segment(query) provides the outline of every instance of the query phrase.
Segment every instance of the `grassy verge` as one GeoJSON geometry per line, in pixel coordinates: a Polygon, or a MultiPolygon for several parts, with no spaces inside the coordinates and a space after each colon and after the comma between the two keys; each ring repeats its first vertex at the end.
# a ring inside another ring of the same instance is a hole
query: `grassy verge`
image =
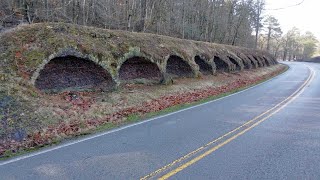
{"type": "Polygon", "coordinates": [[[159,116],[165,115],[174,112],[187,108],[215,100],[232,94],[249,88],[255,86],[271,79],[287,71],[289,66],[285,66],[285,67],[282,71],[275,75],[264,79],[253,84],[244,87],[238,88],[228,92],[202,99],[203,100],[196,101],[189,103],[176,105],[156,112],[152,112],[141,115],[136,114],[132,114],[128,115],[125,119],[119,122],[115,123],[109,122],[111,123],[105,123],[101,125],[94,129],[83,132],[72,137],[67,137],[63,139],[57,139],[52,142],[48,145],[44,145],[30,148],[21,150],[22,151],[14,152],[8,151],[3,155],[0,158],[0,160],[5,160],[12,157],[22,155],[24,154],[33,152],[43,148],[58,144],[72,139],[72,140],[88,135],[105,131],[120,127],[126,125],[134,123],[159,116]]]}

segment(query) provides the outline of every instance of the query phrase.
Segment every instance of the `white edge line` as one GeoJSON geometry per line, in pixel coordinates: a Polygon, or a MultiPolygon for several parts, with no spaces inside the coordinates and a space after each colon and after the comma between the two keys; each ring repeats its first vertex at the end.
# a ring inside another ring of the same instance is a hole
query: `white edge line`
{"type": "Polygon", "coordinates": [[[22,160],[47,153],[56,150],[76,144],[83,142],[100,137],[113,133],[129,128],[143,124],[159,119],[166,117],[188,110],[202,106],[233,96],[247,91],[262,85],[274,79],[284,75],[288,73],[288,72],[291,68],[289,65],[287,71],[284,72],[268,80],[243,90],[223,97],[210,101],[183,109],[173,112],[160,116],[129,125],[125,126],[112,130],[99,134],[88,137],[78,140],[64,144],[56,146],[57,147],[52,147],[48,149],[26,155],[2,162],[1,161],[0,166],[2,166],[16,162],[22,160]]]}

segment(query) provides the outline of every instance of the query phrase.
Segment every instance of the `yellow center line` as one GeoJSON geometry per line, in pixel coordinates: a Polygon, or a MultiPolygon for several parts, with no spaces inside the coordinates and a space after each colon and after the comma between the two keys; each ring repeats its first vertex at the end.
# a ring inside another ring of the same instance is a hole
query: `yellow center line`
{"type": "Polygon", "coordinates": [[[214,152],[243,134],[252,129],[272,116],[280,111],[287,106],[301,94],[304,90],[308,83],[310,83],[314,76],[314,71],[309,68],[311,72],[308,79],[305,82],[302,86],[301,85],[300,91],[293,96],[289,96],[291,97],[289,101],[288,101],[283,105],[273,112],[269,114],[269,115],[258,121],[251,126],[247,128],[233,136],[221,143],[207,151],[191,160],[175,169],[171,171],[158,179],[161,180],[165,180],[176,174],[181,171],[195,163],[214,152]]]}
{"type": "MultiPolygon", "coordinates": [[[[169,164],[141,178],[141,180],[145,180],[155,176],[160,173],[166,170],[180,162],[189,158],[193,155],[199,152],[209,146],[221,140],[235,132],[250,124],[267,114],[274,110],[280,106],[284,103],[289,100],[303,89],[310,80],[313,74],[311,72],[307,80],[292,94],[284,100],[276,105],[265,112],[256,117],[242,125],[227,133],[199,148],[176,160],[169,164]]],[[[308,69],[312,72],[313,72],[310,68],[308,69]]]]}

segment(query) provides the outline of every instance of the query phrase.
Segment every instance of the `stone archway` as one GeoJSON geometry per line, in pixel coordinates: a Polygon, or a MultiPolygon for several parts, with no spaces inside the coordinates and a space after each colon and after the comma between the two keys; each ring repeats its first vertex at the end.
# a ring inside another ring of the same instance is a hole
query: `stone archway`
{"type": "Polygon", "coordinates": [[[258,62],[259,67],[264,67],[264,63],[259,59],[257,59],[259,58],[255,56],[251,56],[258,62]]]}
{"type": "Polygon", "coordinates": [[[94,91],[99,90],[108,91],[114,88],[116,84],[113,80],[109,72],[99,65],[92,61],[84,58],[80,58],[75,56],[67,56],[63,57],[57,57],[49,61],[39,73],[39,75],[35,81],[35,86],[42,91],[52,93],[67,91],[94,91]]]}
{"type": "Polygon", "coordinates": [[[236,68],[236,70],[241,70],[241,66],[240,66],[239,62],[237,62],[234,58],[230,57],[228,57],[230,61],[234,64],[235,64],[236,68]]]}
{"type": "Polygon", "coordinates": [[[247,55],[248,59],[251,61],[252,67],[253,69],[254,67],[254,69],[259,67],[259,64],[256,59],[252,58],[254,57],[250,55],[247,55]]]}
{"type": "Polygon", "coordinates": [[[255,66],[254,65],[248,57],[246,57],[246,60],[243,60],[244,68],[245,69],[251,69],[255,66]]]}
{"type": "Polygon", "coordinates": [[[214,58],[214,62],[216,66],[216,71],[219,72],[225,72],[229,70],[229,65],[224,61],[220,58],[216,56],[214,58]]]}
{"type": "Polygon", "coordinates": [[[264,60],[266,64],[266,66],[271,66],[271,65],[268,59],[264,57],[262,57],[264,60]]]}
{"type": "Polygon", "coordinates": [[[160,82],[162,77],[162,74],[157,64],[152,62],[144,57],[140,57],[136,56],[128,59],[122,64],[119,70],[119,79],[123,81],[129,81],[142,79],[160,82]]]}
{"type": "Polygon", "coordinates": [[[208,75],[213,74],[213,68],[211,64],[210,66],[210,63],[204,59],[199,56],[195,56],[195,61],[196,63],[199,67],[199,71],[204,75],[208,75]]]}
{"type": "Polygon", "coordinates": [[[190,65],[180,57],[175,55],[171,55],[173,56],[170,56],[167,62],[166,68],[166,72],[171,76],[174,78],[185,77],[193,77],[194,75],[193,71],[190,65]]]}

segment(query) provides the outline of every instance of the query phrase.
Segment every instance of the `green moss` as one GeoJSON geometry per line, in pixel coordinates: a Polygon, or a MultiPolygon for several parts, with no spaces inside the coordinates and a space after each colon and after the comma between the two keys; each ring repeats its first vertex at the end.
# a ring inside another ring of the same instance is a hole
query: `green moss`
{"type": "Polygon", "coordinates": [[[25,64],[27,67],[32,68],[36,68],[45,58],[46,60],[46,56],[45,52],[38,49],[34,50],[32,50],[24,52],[24,54],[23,54],[26,59],[25,64]]]}
{"type": "MultiPolygon", "coordinates": [[[[99,132],[111,129],[117,127],[117,125],[113,123],[109,122],[105,123],[97,128],[97,129],[94,130],[97,132],[99,132]]],[[[92,132],[93,131],[89,132],[86,132],[86,134],[91,134],[92,132]]]]}
{"type": "Polygon", "coordinates": [[[140,48],[138,47],[129,47],[129,51],[126,53],[124,55],[121,59],[120,61],[122,61],[122,62],[130,58],[135,56],[139,56],[141,55],[140,50],[140,48]]]}
{"type": "Polygon", "coordinates": [[[34,91],[30,91],[30,95],[33,97],[38,97],[38,93],[34,91]]]}
{"type": "Polygon", "coordinates": [[[79,31],[77,27],[75,26],[68,26],[68,33],[70,33],[70,34],[78,36],[79,35],[79,31]]]}
{"type": "Polygon", "coordinates": [[[127,123],[131,123],[139,121],[141,118],[138,114],[132,114],[128,116],[126,120],[127,123]]]}
{"type": "Polygon", "coordinates": [[[54,47],[55,50],[57,50],[57,47],[60,45],[58,44],[62,42],[58,40],[60,39],[53,37],[52,38],[48,38],[46,41],[46,45],[47,43],[49,47],[54,47]]]}

